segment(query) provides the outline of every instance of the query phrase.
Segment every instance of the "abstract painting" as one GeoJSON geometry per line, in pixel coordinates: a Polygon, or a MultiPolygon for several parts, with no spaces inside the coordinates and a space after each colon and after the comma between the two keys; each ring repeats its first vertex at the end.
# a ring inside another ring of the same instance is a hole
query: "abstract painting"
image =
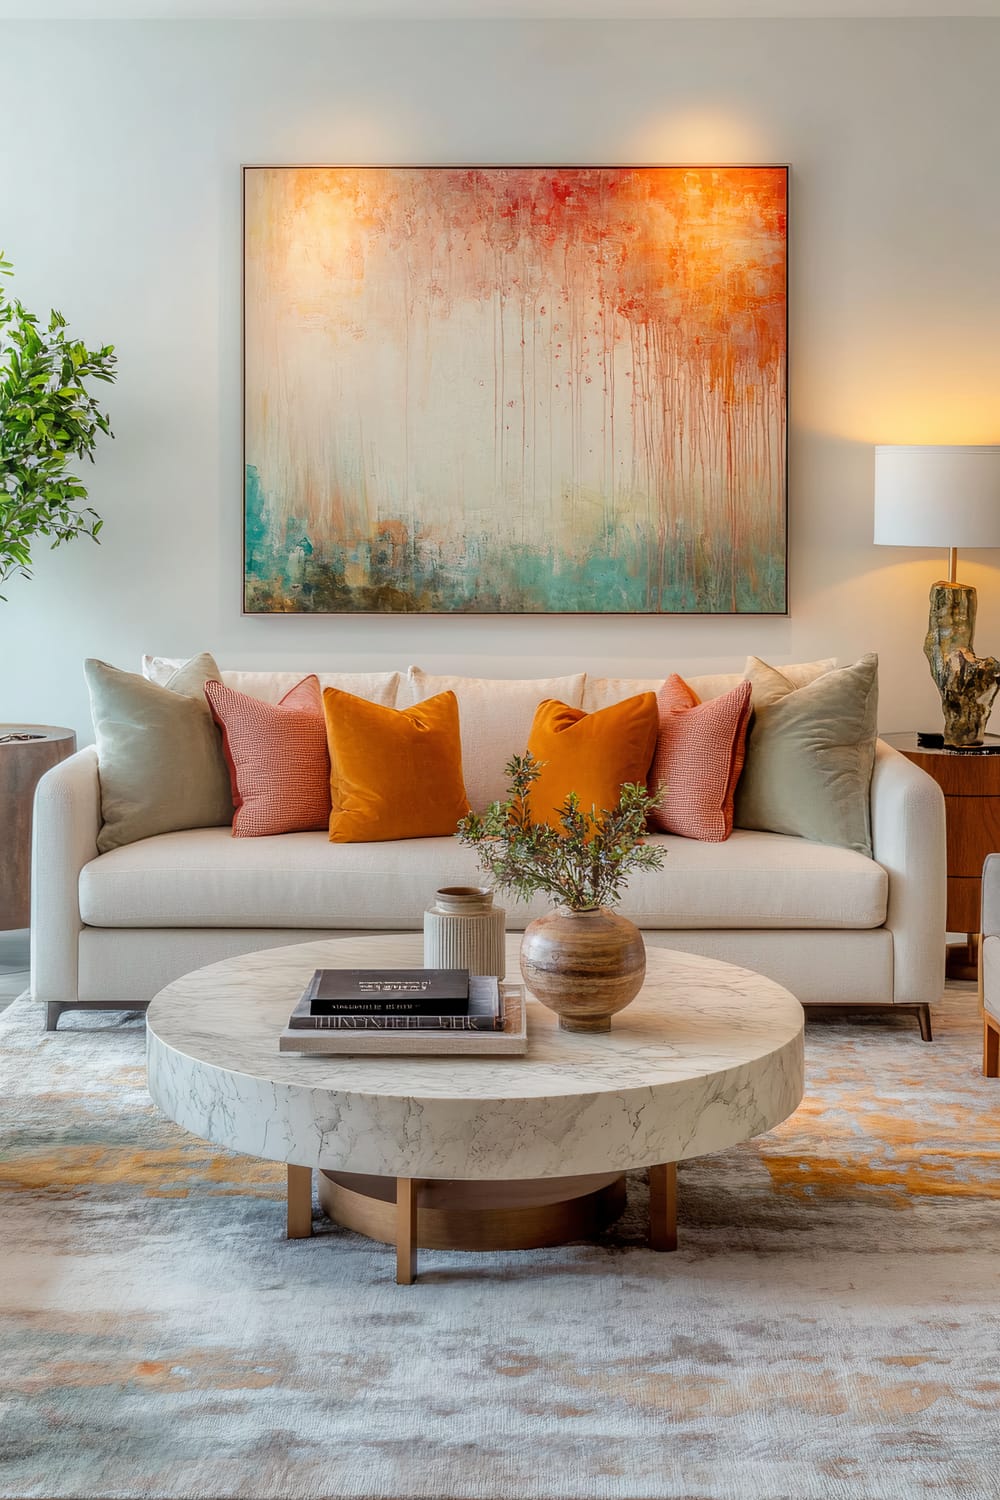
{"type": "Polygon", "coordinates": [[[786,167],[249,167],[244,169],[245,611],[252,612],[505,613],[783,613],[786,609],[786,167]]]}

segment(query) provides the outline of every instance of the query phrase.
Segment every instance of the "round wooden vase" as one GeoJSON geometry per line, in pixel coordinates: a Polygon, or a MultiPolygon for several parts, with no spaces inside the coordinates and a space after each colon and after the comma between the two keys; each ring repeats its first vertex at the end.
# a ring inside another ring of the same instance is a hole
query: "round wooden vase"
{"type": "Polygon", "coordinates": [[[642,988],[646,966],[646,952],[639,929],[628,919],[602,907],[578,912],[561,907],[531,922],[524,931],[520,956],[522,976],[529,992],[558,1015],[560,1028],[578,1032],[607,1032],[612,1015],[626,1007],[642,988]]]}

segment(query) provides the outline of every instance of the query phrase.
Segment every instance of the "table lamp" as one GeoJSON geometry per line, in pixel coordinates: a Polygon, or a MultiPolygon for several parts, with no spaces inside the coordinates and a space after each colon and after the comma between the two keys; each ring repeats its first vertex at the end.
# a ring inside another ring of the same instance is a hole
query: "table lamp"
{"type": "Polygon", "coordinates": [[[973,647],[977,600],[975,588],[957,582],[957,558],[960,547],[1000,547],[1000,445],[880,445],[875,448],[875,544],[899,546],[941,547],[949,552],[948,579],[935,582],[930,591],[930,620],[924,650],[941,697],[944,716],[943,746],[955,749],[982,749],[986,724],[1000,684],[1000,662],[994,657],[976,658],[973,647]]]}

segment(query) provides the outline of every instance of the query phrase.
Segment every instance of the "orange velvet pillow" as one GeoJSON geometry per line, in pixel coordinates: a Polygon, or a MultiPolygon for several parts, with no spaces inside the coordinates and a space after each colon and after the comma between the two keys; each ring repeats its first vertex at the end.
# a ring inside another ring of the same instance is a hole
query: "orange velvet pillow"
{"type": "Polygon", "coordinates": [[[751,684],[743,681],[727,693],[702,703],[684,680],[673,673],[658,692],[659,736],[649,779],[649,791],[665,790],[663,800],[650,816],[650,823],[655,829],[703,841],[719,842],[728,839],[732,831],[734,792],[744,763],[746,738],[751,708],[751,684]]]}
{"type": "Polygon", "coordinates": [[[645,783],[656,744],[658,719],[655,695],[649,691],[589,714],[552,699],[544,700],[537,708],[528,742],[528,751],[544,765],[530,792],[531,820],[560,827],[557,811],[570,791],[578,794],[583,811],[613,809],[618,802],[622,783],[645,783]]]}
{"type": "Polygon", "coordinates": [[[402,711],[390,709],[334,688],[325,688],[323,695],[330,759],[330,789],[333,807],[329,822],[331,842],[371,842],[453,834],[458,820],[468,814],[469,806],[463,780],[457,697],[449,690],[402,711]]]}
{"type": "Polygon", "coordinates": [[[235,837],[253,837],[325,828],[330,814],[329,763],[319,680],[311,674],[289,691],[277,704],[267,703],[211,679],[204,686],[211,713],[222,732],[224,754],[230,773],[235,812],[232,828],[235,837]]]}

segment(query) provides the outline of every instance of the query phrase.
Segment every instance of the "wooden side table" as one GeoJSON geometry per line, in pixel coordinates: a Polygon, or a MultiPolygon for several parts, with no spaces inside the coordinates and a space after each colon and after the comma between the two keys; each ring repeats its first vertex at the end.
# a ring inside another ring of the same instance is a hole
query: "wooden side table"
{"type": "MultiPolygon", "coordinates": [[[[978,937],[980,925],[982,867],[987,854],[1000,850],[1000,754],[985,751],[936,749],[918,746],[915,732],[884,735],[884,739],[930,775],[939,784],[945,796],[947,849],[947,929],[967,934],[967,943],[948,947],[947,973],[952,978],[976,979],[978,974],[978,937]]],[[[988,735],[985,743],[1000,747],[1000,736],[988,735]]]]}
{"type": "Polygon", "coordinates": [[[76,735],[72,729],[47,725],[0,723],[0,828],[4,829],[0,846],[0,930],[28,928],[30,921],[31,836],[35,787],[43,774],[76,751],[76,735]]]}

